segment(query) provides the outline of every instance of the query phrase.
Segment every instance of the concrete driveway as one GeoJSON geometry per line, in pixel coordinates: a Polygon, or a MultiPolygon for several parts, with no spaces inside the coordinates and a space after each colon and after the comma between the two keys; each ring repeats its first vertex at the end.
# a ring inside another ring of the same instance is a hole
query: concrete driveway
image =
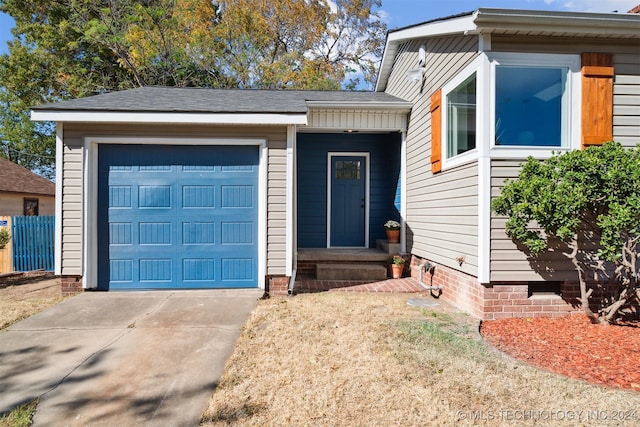
{"type": "Polygon", "coordinates": [[[34,421],[36,426],[87,425],[111,425],[196,426],[223,371],[225,362],[231,353],[242,326],[263,292],[253,290],[175,291],[87,293],[81,294],[14,325],[0,335],[0,414],[18,404],[40,398],[34,421]]]}

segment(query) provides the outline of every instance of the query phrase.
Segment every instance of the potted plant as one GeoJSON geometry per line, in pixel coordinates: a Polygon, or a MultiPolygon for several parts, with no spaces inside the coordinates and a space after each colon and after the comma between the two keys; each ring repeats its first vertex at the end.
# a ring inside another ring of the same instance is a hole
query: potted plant
{"type": "Polygon", "coordinates": [[[393,255],[389,260],[391,275],[393,279],[401,278],[404,268],[405,261],[403,257],[399,255],[393,255]]]}
{"type": "Polygon", "coordinates": [[[394,220],[388,220],[384,225],[387,237],[389,243],[398,243],[399,241],[400,228],[400,223],[394,220]]]}

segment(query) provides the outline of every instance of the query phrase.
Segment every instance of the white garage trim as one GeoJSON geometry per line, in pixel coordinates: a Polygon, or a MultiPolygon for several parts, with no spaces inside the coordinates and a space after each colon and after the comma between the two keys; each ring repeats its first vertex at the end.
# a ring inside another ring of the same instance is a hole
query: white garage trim
{"type": "Polygon", "coordinates": [[[84,209],[83,214],[83,288],[96,288],[98,281],[98,246],[97,242],[98,228],[98,144],[119,144],[128,145],[132,144],[149,145],[226,145],[231,146],[250,145],[257,146],[259,150],[258,215],[258,269],[257,274],[258,286],[261,290],[265,288],[266,263],[267,257],[266,249],[267,225],[267,169],[268,151],[266,139],[210,138],[178,138],[156,137],[129,137],[123,136],[115,137],[86,136],[84,140],[84,186],[85,190],[83,196],[84,209]]]}
{"type": "Polygon", "coordinates": [[[63,196],[63,136],[64,128],[62,123],[56,123],[56,152],[55,163],[56,167],[55,178],[56,182],[55,197],[55,213],[56,217],[55,226],[55,244],[54,267],[54,274],[58,276],[62,275],[62,236],[63,202],[62,204],[63,196]]]}
{"type": "Polygon", "coordinates": [[[236,114],[222,113],[172,113],[152,112],[148,113],[136,112],[106,112],[68,111],[36,110],[31,112],[31,120],[38,121],[72,122],[81,123],[152,123],[167,124],[240,124],[263,125],[307,125],[307,114],[275,114],[241,113],[236,114]]]}
{"type": "Polygon", "coordinates": [[[296,125],[291,125],[287,127],[287,157],[286,164],[287,170],[286,193],[286,235],[285,239],[286,245],[286,258],[285,275],[291,277],[295,265],[294,256],[294,220],[293,207],[295,202],[294,198],[295,190],[295,157],[294,157],[296,141],[296,125]]]}

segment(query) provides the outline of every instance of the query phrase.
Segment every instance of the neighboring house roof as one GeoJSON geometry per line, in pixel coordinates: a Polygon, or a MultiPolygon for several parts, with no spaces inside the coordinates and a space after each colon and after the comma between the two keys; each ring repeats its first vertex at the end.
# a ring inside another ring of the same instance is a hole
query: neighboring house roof
{"type": "Polygon", "coordinates": [[[461,34],[470,35],[522,35],[616,39],[640,39],[640,18],[639,14],[623,13],[588,13],[545,11],[498,9],[481,8],[476,11],[425,22],[388,32],[384,54],[377,80],[376,91],[384,92],[399,46],[408,40],[461,34]]]}
{"type": "Polygon", "coordinates": [[[330,106],[348,108],[377,108],[410,110],[411,105],[405,101],[384,93],[357,91],[324,91],[225,89],[160,87],[143,87],[134,89],[104,94],[56,103],[41,105],[32,109],[32,120],[71,121],[92,121],[135,122],[151,120],[157,121],[158,116],[164,117],[161,121],[168,122],[178,114],[191,114],[191,120],[204,123],[236,123],[249,122],[254,123],[258,114],[265,124],[304,124],[308,108],[326,108],[330,106]],[[216,121],[212,115],[226,115],[216,121]],[[152,120],[149,115],[157,118],[152,120]]]}
{"type": "Polygon", "coordinates": [[[55,196],[55,184],[52,182],[18,165],[3,157],[0,157],[0,192],[18,193],[48,196],[55,196]]]}

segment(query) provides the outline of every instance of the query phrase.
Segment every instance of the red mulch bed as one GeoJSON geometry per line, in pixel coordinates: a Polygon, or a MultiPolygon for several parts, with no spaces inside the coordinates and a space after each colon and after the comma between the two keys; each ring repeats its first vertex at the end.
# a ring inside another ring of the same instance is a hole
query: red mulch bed
{"type": "Polygon", "coordinates": [[[513,318],[482,322],[481,332],[486,341],[503,352],[515,358],[541,368],[563,375],[584,380],[591,383],[632,390],[640,393],[640,370],[638,364],[640,353],[640,323],[626,323],[622,325],[592,325],[584,314],[554,318],[513,318]]]}

